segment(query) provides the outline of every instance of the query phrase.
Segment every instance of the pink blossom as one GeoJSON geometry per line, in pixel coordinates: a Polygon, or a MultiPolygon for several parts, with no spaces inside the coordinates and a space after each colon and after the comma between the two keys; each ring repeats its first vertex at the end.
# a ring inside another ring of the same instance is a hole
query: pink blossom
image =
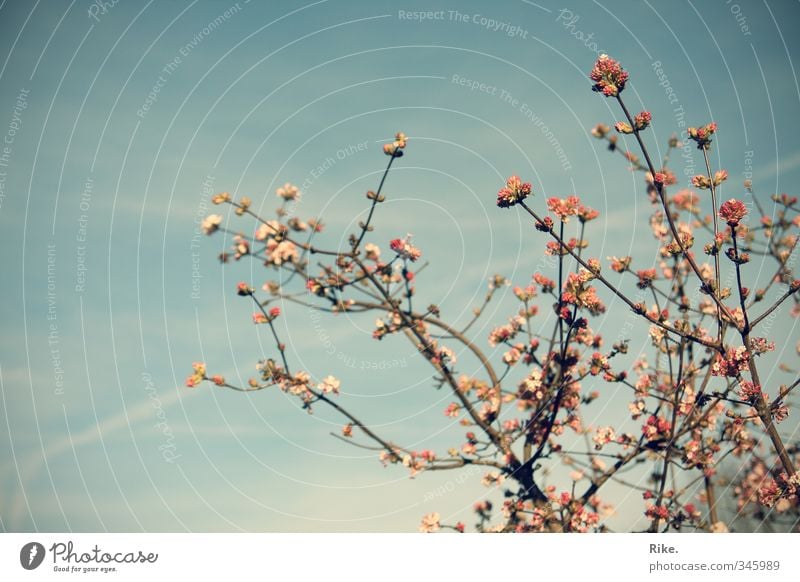
{"type": "Polygon", "coordinates": [[[207,235],[210,235],[217,231],[219,227],[223,220],[223,216],[216,214],[212,214],[203,219],[201,226],[202,231],[207,235]]]}
{"type": "Polygon", "coordinates": [[[709,149],[711,142],[711,137],[715,132],[717,128],[716,122],[712,122],[707,125],[699,128],[689,127],[687,130],[688,137],[697,143],[698,149],[709,149]]]}
{"type": "Polygon", "coordinates": [[[391,143],[384,144],[383,149],[384,153],[391,156],[398,157],[403,155],[402,149],[406,147],[408,137],[402,132],[398,132],[395,136],[395,140],[391,143]]]}
{"type": "Polygon", "coordinates": [[[602,446],[608,443],[612,442],[616,440],[616,434],[614,428],[609,426],[597,429],[596,434],[591,438],[595,443],[595,448],[599,450],[602,446]]]}
{"type": "Polygon", "coordinates": [[[267,242],[265,251],[266,253],[266,264],[279,266],[285,263],[296,263],[299,259],[299,253],[296,245],[292,242],[286,239],[279,241],[271,237],[267,242]]]}
{"type": "Polygon", "coordinates": [[[627,270],[632,260],[632,256],[620,257],[622,258],[614,257],[607,257],[611,264],[611,269],[616,272],[620,273],[627,270]]]}
{"type": "Polygon", "coordinates": [[[423,533],[432,533],[437,531],[441,528],[440,519],[440,514],[436,512],[430,513],[423,516],[420,527],[419,526],[419,531],[423,533]]]}
{"type": "Polygon", "coordinates": [[[522,201],[532,193],[532,188],[531,184],[527,182],[523,183],[517,175],[511,175],[506,182],[506,186],[498,191],[497,202],[497,206],[501,208],[508,208],[522,201]]]}
{"type": "Polygon", "coordinates": [[[365,255],[368,260],[378,261],[380,257],[381,252],[380,248],[376,245],[372,243],[367,243],[364,247],[365,255]]]}
{"type": "Polygon", "coordinates": [[[520,350],[515,347],[506,352],[503,356],[503,360],[507,365],[512,366],[516,364],[520,360],[521,356],[520,350]]]}
{"type": "Polygon", "coordinates": [[[340,381],[333,376],[328,374],[318,385],[318,389],[322,392],[326,394],[331,393],[338,394],[340,386],[340,381]]]}
{"type": "Polygon", "coordinates": [[[669,518],[669,510],[663,506],[652,505],[646,508],[645,515],[652,519],[663,519],[665,520],[669,518]]]}
{"type": "Polygon", "coordinates": [[[454,402],[449,404],[445,410],[445,415],[449,417],[454,417],[452,418],[458,417],[459,413],[460,407],[457,403],[454,402]]]}
{"type": "Polygon", "coordinates": [[[700,189],[710,189],[711,185],[711,182],[707,176],[703,175],[694,175],[691,180],[692,185],[700,189]]]}
{"type": "Polygon", "coordinates": [[[739,386],[737,393],[742,400],[750,402],[756,402],[758,398],[760,398],[762,394],[760,385],[757,385],[750,381],[742,381],[739,386]]]}
{"type": "Polygon", "coordinates": [[[620,121],[614,124],[615,130],[619,133],[626,134],[630,134],[634,133],[634,129],[629,123],[620,121]]]}
{"type": "Polygon", "coordinates": [[[188,377],[185,382],[185,386],[192,388],[197,386],[205,379],[206,375],[206,367],[204,363],[200,362],[194,362],[192,365],[193,370],[193,374],[188,377]]]}
{"type": "Polygon", "coordinates": [[[747,215],[748,211],[746,206],[741,201],[734,199],[730,199],[722,204],[719,210],[719,216],[729,224],[732,228],[737,226],[742,219],[747,215]]]}
{"type": "Polygon", "coordinates": [[[412,235],[408,234],[405,238],[397,238],[390,241],[390,248],[398,254],[402,258],[409,260],[413,262],[419,259],[422,254],[421,250],[411,244],[411,239],[412,235]]]}
{"type": "Polygon", "coordinates": [[[286,233],[288,229],[281,223],[275,220],[271,220],[264,223],[260,224],[256,230],[254,236],[255,239],[259,241],[264,241],[271,237],[275,237],[277,235],[282,235],[286,233]]]}
{"type": "Polygon", "coordinates": [[[248,296],[253,294],[254,290],[251,286],[244,282],[239,282],[237,285],[237,294],[241,296],[248,296]]]}
{"type": "Polygon", "coordinates": [[[499,471],[493,471],[484,475],[481,482],[484,486],[489,487],[493,485],[498,486],[502,484],[505,478],[499,471]]]}
{"type": "Polygon", "coordinates": [[[570,216],[577,215],[580,204],[580,199],[576,196],[573,195],[563,199],[552,197],[547,200],[547,203],[549,210],[558,216],[562,222],[568,222],[570,216]]]}
{"type": "Polygon", "coordinates": [[[737,348],[729,348],[724,357],[718,354],[712,366],[711,371],[712,375],[717,376],[736,377],[743,371],[749,370],[749,359],[750,355],[745,347],[741,346],[737,348]]]}
{"type": "Polygon", "coordinates": [[[634,120],[636,129],[640,131],[648,127],[652,119],[652,114],[648,111],[643,111],[635,116],[634,120]]]}
{"type": "Polygon", "coordinates": [[[637,270],[636,274],[639,279],[637,285],[640,289],[644,289],[648,288],[656,277],[656,269],[637,270]]]}
{"type": "Polygon", "coordinates": [[[754,355],[760,355],[765,353],[770,352],[775,350],[775,342],[770,341],[763,337],[751,337],[750,340],[750,349],[754,355]]]}
{"type": "Polygon", "coordinates": [[[284,186],[280,187],[276,190],[276,195],[284,200],[288,201],[295,200],[299,199],[301,195],[297,186],[287,182],[284,186]]]}
{"type": "Polygon", "coordinates": [[[602,93],[608,97],[616,96],[623,90],[628,78],[628,73],[624,71],[619,63],[605,54],[601,54],[595,64],[590,74],[590,79],[594,81],[593,90],[602,93]]]}
{"type": "Polygon", "coordinates": [[[577,214],[579,219],[582,223],[588,222],[595,219],[600,215],[599,211],[593,209],[580,204],[577,214]]]}
{"type": "Polygon", "coordinates": [[[668,438],[672,427],[671,423],[664,418],[651,415],[645,424],[642,428],[642,432],[647,440],[651,441],[668,438]]]}

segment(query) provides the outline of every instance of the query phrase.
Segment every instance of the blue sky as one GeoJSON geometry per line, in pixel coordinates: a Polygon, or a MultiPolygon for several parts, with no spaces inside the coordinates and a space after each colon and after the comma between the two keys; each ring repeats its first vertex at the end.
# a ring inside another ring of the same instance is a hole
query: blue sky
{"type": "MultiPolygon", "coordinates": [[[[684,116],[690,126],[714,120],[721,126],[711,162],[731,173],[722,196],[741,195],[746,172],[762,195],[792,190],[800,177],[800,93],[795,68],[800,46],[790,27],[799,17],[798,3],[670,2],[386,2],[120,2],[104,11],[88,1],[0,3],[0,130],[8,145],[0,202],[2,282],[0,372],[0,527],[5,530],[413,531],[426,511],[472,523],[469,506],[485,494],[478,474],[429,474],[411,481],[401,469],[381,467],[374,455],[329,437],[343,422],[322,409],[310,417],[282,393],[247,394],[181,387],[193,361],[205,360],[213,371],[246,381],[258,359],[273,354],[270,339],[249,323],[251,308],[232,293],[237,280],[261,283],[275,276],[252,261],[221,268],[215,258],[225,243],[222,237],[195,239],[196,219],[211,211],[208,192],[247,193],[266,214],[276,206],[275,188],[287,181],[305,185],[298,215],[324,215],[328,226],[319,243],[336,247],[352,232],[385,163],[380,144],[400,129],[412,137],[389,180],[373,238],[378,244],[411,231],[431,266],[419,276],[419,304],[438,303],[447,319],[464,322],[485,291],[487,278],[497,271],[523,284],[543,264],[541,240],[518,213],[494,207],[495,191],[512,172],[532,181],[540,209],[543,197],[576,193],[604,214],[590,232],[593,256],[632,254],[643,262],[655,258],[643,182],[587,133],[594,124],[619,119],[612,102],[592,93],[587,75],[599,50],[618,58],[632,75],[625,95],[630,108],[653,111],[649,146],[660,152],[684,116]],[[423,22],[407,15],[421,10],[437,12],[423,22]]],[[[293,360],[317,377],[332,373],[343,380],[343,401],[383,434],[413,448],[447,448],[463,437],[441,414],[449,399],[430,385],[430,369],[401,338],[371,341],[372,317],[314,317],[305,309],[286,305],[280,328],[293,360]]],[[[504,323],[514,304],[503,296],[473,336],[483,343],[492,324],[504,323]]],[[[789,357],[800,336],[793,320],[780,318],[772,331],[789,357]]],[[[605,386],[602,415],[623,423],[626,399],[605,386]]],[[[610,525],[628,528],[641,510],[639,499],[627,498],[610,525]]],[[[694,150],[691,160],[674,155],[671,166],[683,181],[701,161],[694,150]]],[[[609,338],[618,335],[622,314],[594,324],[609,338]]],[[[249,232],[253,223],[231,216],[230,226],[249,232]]],[[[625,491],[610,489],[609,500],[625,498],[625,491]]],[[[771,265],[749,265],[763,276],[771,265]]],[[[771,382],[787,380],[774,370],[771,382]]]]}

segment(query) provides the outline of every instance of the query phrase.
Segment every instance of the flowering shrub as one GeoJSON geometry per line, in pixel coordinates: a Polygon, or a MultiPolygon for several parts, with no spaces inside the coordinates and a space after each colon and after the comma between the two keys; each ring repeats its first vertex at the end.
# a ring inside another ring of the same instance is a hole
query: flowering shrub
{"type": "MultiPolygon", "coordinates": [[[[287,219],[286,203],[299,199],[299,189],[289,183],[277,189],[278,217],[270,220],[251,211],[251,200],[220,193],[212,200],[256,221],[252,236],[231,232],[220,214],[209,215],[202,224],[207,235],[220,231],[233,234],[233,251],[221,253],[222,262],[250,257],[305,283],[306,296],[269,281],[259,289],[244,281],[234,291],[254,305],[253,323],[270,328],[276,357],[259,362],[247,386],[234,386],[218,375],[208,375],[206,363],[195,363],[185,385],[193,389],[205,381],[222,388],[250,392],[274,387],[299,398],[305,407],[330,406],[343,416],[342,439],[377,448],[380,462],[404,467],[412,476],[432,470],[454,470],[470,466],[484,467],[483,485],[504,491],[501,508],[483,500],[473,507],[479,532],[601,531],[615,501],[604,498],[605,485],[613,481],[625,484],[624,471],[648,463],[652,476],[642,487],[641,513],[649,522],[648,530],[728,531],[733,522],[721,518],[722,496],[734,496],[738,514],[795,523],[800,512],[797,445],[784,441],[776,426],[790,415],[787,397],[800,383],[776,386],[761,369],[759,357],[775,348],[774,343],[758,335],[761,323],[778,309],[792,303],[797,317],[800,280],[793,279],[789,261],[799,238],[800,210],[795,197],[773,195],[769,212],[747,183],[745,187],[756,209],[736,197],[719,204],[718,190],[729,174],[723,169],[712,171],[708,154],[719,127],[713,123],[688,130],[686,138],[696,142],[708,171],[691,179],[698,191],[667,192],[678,181],[667,165],[669,153],[681,145],[677,136],[669,138],[667,156],[656,166],[641,136],[654,122],[650,111],[631,115],[622,97],[629,75],[616,60],[602,54],[590,74],[594,90],[616,100],[623,117],[613,127],[635,139],[639,152],[624,151],[608,125],[598,124],[591,132],[643,176],[653,211],[649,221],[659,258],[656,265],[636,265],[630,256],[593,257],[587,234],[599,212],[584,205],[577,194],[538,200],[531,184],[512,174],[497,193],[496,206],[532,217],[530,237],[539,237],[544,252],[557,258],[552,279],[539,272],[512,289],[518,307],[485,338],[468,338],[467,331],[484,312],[481,307],[464,330],[445,322],[435,304],[421,310],[417,304],[415,264],[424,252],[413,244],[411,235],[392,239],[373,235],[372,218],[386,198],[383,192],[392,165],[403,155],[409,139],[401,132],[382,148],[389,159],[377,190],[367,192],[369,211],[344,250],[325,250],[312,244],[324,225],[318,220],[287,219]],[[448,388],[454,400],[441,412],[465,427],[464,441],[447,451],[413,450],[385,439],[354,415],[336,396],[347,379],[315,378],[291,364],[273,323],[282,313],[270,303],[286,300],[332,312],[369,311],[378,313],[372,337],[404,334],[430,364],[436,385],[448,388]],[[653,358],[641,356],[625,369],[619,356],[628,352],[627,340],[610,345],[592,327],[608,311],[597,290],[612,293],[647,331],[653,358]],[[586,410],[599,400],[603,383],[616,385],[631,396],[626,413],[641,429],[633,432],[585,423],[586,410]],[[480,362],[480,375],[461,373],[453,346],[458,343],[480,362]],[[746,267],[752,252],[774,260],[774,270],[761,281],[746,267]],[[556,464],[570,468],[569,479],[557,485],[544,483],[556,464]],[[552,329],[539,325],[536,315],[551,307],[556,315],[552,329]],[[737,460],[735,476],[727,479],[721,469],[728,456],[737,460]],[[503,349],[498,362],[484,354],[482,344],[503,349]],[[511,368],[523,369],[521,380],[509,380],[511,368]],[[758,225],[746,221],[755,210],[762,216],[758,225]],[[723,272],[731,274],[732,287],[723,286],[723,272]],[[629,298],[633,288],[644,301],[629,298]]],[[[419,531],[465,530],[464,523],[446,524],[438,512],[422,516],[419,531]]],[[[490,280],[486,303],[509,281],[498,275],[490,280]]]]}

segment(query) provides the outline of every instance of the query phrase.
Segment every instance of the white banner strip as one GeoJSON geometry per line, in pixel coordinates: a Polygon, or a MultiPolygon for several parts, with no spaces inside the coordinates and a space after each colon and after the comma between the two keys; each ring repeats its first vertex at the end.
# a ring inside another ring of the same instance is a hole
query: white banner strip
{"type": "Polygon", "coordinates": [[[525,534],[521,535],[479,534],[106,534],[13,533],[0,535],[0,581],[32,580],[186,580],[191,578],[233,580],[292,580],[401,581],[451,579],[468,581],[504,579],[561,580],[597,579],[619,581],[723,580],[773,582],[798,579],[800,572],[797,543],[800,538],[791,534],[525,534]]]}

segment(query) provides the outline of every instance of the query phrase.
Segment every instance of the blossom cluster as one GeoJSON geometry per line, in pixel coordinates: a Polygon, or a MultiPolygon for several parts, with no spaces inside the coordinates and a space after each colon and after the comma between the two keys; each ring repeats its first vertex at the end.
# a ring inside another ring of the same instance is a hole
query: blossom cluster
{"type": "Polygon", "coordinates": [[[532,187],[530,183],[524,182],[516,175],[512,175],[507,179],[505,187],[501,188],[498,192],[497,199],[497,206],[501,208],[508,208],[522,201],[532,193],[532,187]]]}
{"type": "Polygon", "coordinates": [[[619,62],[605,54],[601,54],[590,74],[590,79],[595,82],[593,90],[600,92],[607,97],[616,97],[624,88],[629,76],[627,72],[623,70],[619,62]]]}
{"type": "Polygon", "coordinates": [[[712,141],[711,136],[717,131],[717,125],[714,121],[700,128],[690,127],[687,130],[688,137],[697,143],[698,149],[709,149],[712,141]]]}
{"type": "Polygon", "coordinates": [[[422,253],[420,249],[411,244],[412,235],[408,234],[403,238],[396,238],[390,241],[390,247],[399,257],[413,262],[417,260],[421,257],[422,253]]]}

